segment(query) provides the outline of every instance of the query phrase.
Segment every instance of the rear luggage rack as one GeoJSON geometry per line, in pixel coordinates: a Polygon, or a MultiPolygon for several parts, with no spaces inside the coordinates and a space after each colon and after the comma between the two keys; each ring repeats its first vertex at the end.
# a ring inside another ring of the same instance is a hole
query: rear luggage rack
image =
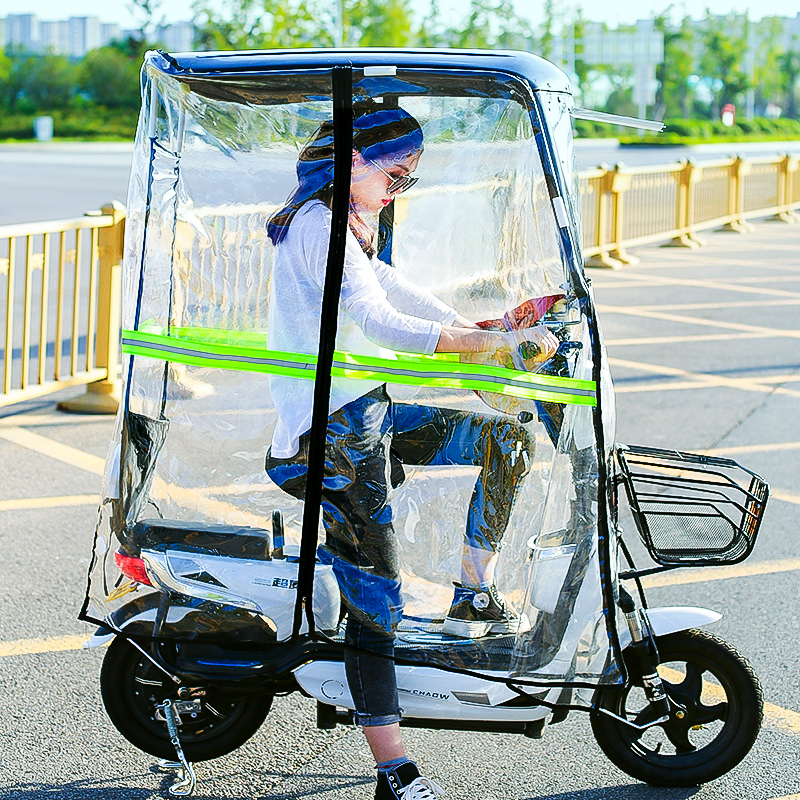
{"type": "Polygon", "coordinates": [[[759,476],[730,459],[645,447],[616,444],[615,452],[633,516],[643,543],[654,561],[663,566],[704,566],[734,564],[744,560],[753,549],[769,494],[768,484],[759,476]]]}

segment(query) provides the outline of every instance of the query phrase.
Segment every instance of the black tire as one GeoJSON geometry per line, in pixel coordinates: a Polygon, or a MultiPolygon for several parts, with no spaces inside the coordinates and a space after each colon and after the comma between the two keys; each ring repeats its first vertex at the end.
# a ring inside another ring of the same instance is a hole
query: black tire
{"type": "Polygon", "coordinates": [[[747,755],[757,738],[763,717],[763,699],[761,687],[749,663],[733,647],[705,631],[689,630],[656,638],[661,664],[659,670],[667,695],[687,710],[683,720],[671,715],[670,721],[641,732],[597,710],[601,708],[641,725],[653,717],[643,691],[633,675],[633,685],[602,687],[595,696],[595,709],[591,714],[592,729],[599,746],[614,764],[631,776],[647,783],[663,786],[693,786],[715,779],[731,770],[747,755]]]}
{"type": "MultiPolygon", "coordinates": [[[[113,724],[122,735],[137,748],[158,758],[175,760],[176,752],[170,741],[165,722],[158,719],[156,705],[167,698],[176,699],[178,686],[124,638],[118,637],[111,644],[105,656],[101,671],[101,692],[104,705],[113,724]]],[[[187,760],[195,762],[217,758],[236,750],[258,730],[270,710],[272,695],[252,695],[236,697],[221,693],[212,687],[206,687],[206,694],[200,698],[200,709],[193,719],[189,713],[182,713],[179,737],[187,760]]]]}

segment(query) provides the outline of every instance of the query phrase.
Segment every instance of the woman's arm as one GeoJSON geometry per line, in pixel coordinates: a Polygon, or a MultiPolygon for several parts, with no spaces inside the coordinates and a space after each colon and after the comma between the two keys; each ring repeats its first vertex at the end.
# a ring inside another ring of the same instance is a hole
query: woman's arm
{"type": "Polygon", "coordinates": [[[406,314],[437,322],[459,326],[458,319],[462,320],[468,326],[472,324],[459,317],[455,310],[441,300],[428,290],[407,280],[393,268],[376,258],[371,261],[376,275],[387,294],[389,301],[400,311],[406,314]]]}
{"type": "Polygon", "coordinates": [[[539,352],[534,358],[527,360],[535,363],[546,360],[554,355],[559,345],[558,339],[544,326],[537,326],[518,331],[515,336],[508,333],[484,330],[476,327],[458,327],[453,326],[442,326],[435,352],[461,352],[465,353],[486,352],[510,352],[519,345],[517,338],[537,345],[539,352]]]}

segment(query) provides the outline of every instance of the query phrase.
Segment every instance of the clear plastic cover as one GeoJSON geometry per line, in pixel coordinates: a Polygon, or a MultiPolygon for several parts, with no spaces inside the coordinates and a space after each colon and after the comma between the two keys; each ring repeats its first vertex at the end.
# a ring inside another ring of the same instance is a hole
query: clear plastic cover
{"type": "Polygon", "coordinates": [[[342,642],[350,624],[373,634],[357,643],[391,641],[397,658],[480,672],[521,685],[552,682],[578,685],[617,680],[605,614],[609,577],[604,468],[598,461],[598,430],[613,445],[613,395],[606,375],[597,387],[602,344],[567,228],[578,206],[558,194],[564,160],[553,162],[541,107],[524,82],[503,75],[401,70],[391,79],[355,76],[351,207],[343,211],[326,192],[334,167],[331,75],[317,70],[235,79],[170,77],[150,58],[144,73],[143,104],[130,187],[124,269],[124,401],[111,447],[84,615],[131,634],[279,646],[300,634],[342,642]],[[339,309],[332,366],[317,547],[301,546],[320,341],[320,316],[330,270],[341,269],[339,309]],[[331,227],[348,214],[343,264],[330,263],[331,227]],[[312,608],[298,606],[301,558],[313,564],[312,608]],[[381,172],[395,189],[379,209],[364,200],[381,172]],[[389,121],[395,140],[376,133],[373,120],[389,121]],[[598,395],[606,429],[597,423],[598,395]]]}

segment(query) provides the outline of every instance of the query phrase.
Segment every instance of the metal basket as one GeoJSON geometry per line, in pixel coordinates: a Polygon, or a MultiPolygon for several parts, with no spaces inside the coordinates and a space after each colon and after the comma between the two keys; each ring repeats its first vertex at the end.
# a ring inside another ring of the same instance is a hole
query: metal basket
{"type": "Polygon", "coordinates": [[[734,564],[744,560],[753,549],[769,494],[768,484],[759,476],[729,459],[651,448],[617,444],[616,455],[634,519],[643,542],[653,560],[663,566],[702,566],[734,564]]]}

